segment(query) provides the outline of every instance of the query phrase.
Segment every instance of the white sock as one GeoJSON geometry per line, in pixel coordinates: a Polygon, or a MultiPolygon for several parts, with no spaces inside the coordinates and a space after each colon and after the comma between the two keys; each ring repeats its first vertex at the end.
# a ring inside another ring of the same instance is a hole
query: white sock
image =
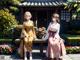
{"type": "Polygon", "coordinates": [[[27,60],[27,56],[25,51],[24,56],[24,60],[27,60]]]}
{"type": "Polygon", "coordinates": [[[24,60],[28,60],[27,59],[26,55],[24,60]]]}
{"type": "Polygon", "coordinates": [[[30,60],[32,60],[32,57],[30,55],[30,60]]]}
{"type": "Polygon", "coordinates": [[[32,52],[30,52],[30,60],[32,60],[32,52]]]}

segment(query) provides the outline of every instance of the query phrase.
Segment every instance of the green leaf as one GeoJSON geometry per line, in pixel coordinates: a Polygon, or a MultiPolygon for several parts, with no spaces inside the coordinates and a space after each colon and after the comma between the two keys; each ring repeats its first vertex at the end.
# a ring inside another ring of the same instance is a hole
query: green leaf
{"type": "Polygon", "coordinates": [[[74,0],[67,0],[68,2],[72,2],[74,0]]]}
{"type": "Polygon", "coordinates": [[[18,12],[20,10],[16,7],[12,6],[10,6],[10,9],[15,12],[18,12]]]}
{"type": "Polygon", "coordinates": [[[68,7],[66,6],[63,8],[66,9],[68,7]]]}
{"type": "Polygon", "coordinates": [[[62,4],[64,5],[64,9],[68,8],[68,4],[66,3],[62,4]]]}
{"type": "Polygon", "coordinates": [[[77,12],[80,12],[80,8],[79,9],[78,7],[77,12]]]}
{"type": "Polygon", "coordinates": [[[8,34],[8,32],[17,25],[17,21],[14,15],[12,15],[13,14],[8,11],[8,10],[5,9],[2,9],[0,10],[0,16],[1,18],[0,18],[0,30],[3,30],[3,34],[6,33],[8,34]],[[2,27],[4,27],[2,28],[2,27]],[[4,29],[3,29],[4,28],[4,29]]]}
{"type": "Polygon", "coordinates": [[[77,15],[76,13],[72,15],[72,19],[76,19],[77,15]]]}
{"type": "Polygon", "coordinates": [[[74,4],[74,8],[78,6],[78,4],[74,4]]]}
{"type": "Polygon", "coordinates": [[[20,2],[20,0],[11,0],[11,3],[15,5],[18,5],[20,2]]]}
{"type": "Polygon", "coordinates": [[[67,6],[68,4],[67,3],[63,3],[63,5],[67,6]]]}

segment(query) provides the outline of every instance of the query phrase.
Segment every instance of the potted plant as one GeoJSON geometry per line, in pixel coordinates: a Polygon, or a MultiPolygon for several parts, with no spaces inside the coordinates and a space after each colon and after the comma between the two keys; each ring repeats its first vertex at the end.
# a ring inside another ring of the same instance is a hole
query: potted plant
{"type": "Polygon", "coordinates": [[[37,34],[37,38],[40,39],[46,34],[46,28],[44,27],[42,27],[38,29],[37,34]]]}

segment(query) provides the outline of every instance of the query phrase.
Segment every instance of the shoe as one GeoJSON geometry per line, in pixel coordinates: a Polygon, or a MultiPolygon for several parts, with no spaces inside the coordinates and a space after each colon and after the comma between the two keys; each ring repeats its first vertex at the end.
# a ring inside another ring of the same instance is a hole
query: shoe
{"type": "Polygon", "coordinates": [[[26,52],[27,58],[30,59],[30,53],[28,52],[26,52]]]}
{"type": "Polygon", "coordinates": [[[32,51],[30,54],[30,60],[32,60],[32,51]]]}
{"type": "Polygon", "coordinates": [[[32,56],[30,56],[30,60],[32,60],[32,56]]]}
{"type": "Polygon", "coordinates": [[[27,58],[26,56],[24,60],[27,60],[27,58]]]}

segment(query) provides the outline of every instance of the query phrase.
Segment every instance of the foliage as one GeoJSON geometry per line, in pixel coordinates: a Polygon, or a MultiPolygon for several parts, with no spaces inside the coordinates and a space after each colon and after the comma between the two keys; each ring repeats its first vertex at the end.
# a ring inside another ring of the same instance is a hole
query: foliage
{"type": "Polygon", "coordinates": [[[8,9],[1,9],[0,12],[0,30],[4,32],[2,33],[7,33],[12,29],[15,27],[16,27],[17,23],[16,19],[14,15],[11,14],[13,13],[10,13],[8,9]]]}
{"type": "Polygon", "coordinates": [[[70,54],[74,54],[78,53],[79,55],[80,51],[80,47],[78,46],[67,46],[66,49],[67,53],[70,54]]]}
{"type": "Polygon", "coordinates": [[[68,9],[68,11],[72,11],[70,10],[75,9],[76,12],[72,15],[72,18],[76,18],[77,17],[77,13],[79,13],[80,11],[80,0],[74,0],[76,1],[71,0],[67,0],[66,4],[65,2],[64,5],[65,6],[64,9],[68,9]]]}
{"type": "Polygon", "coordinates": [[[39,28],[36,34],[37,34],[37,38],[41,39],[46,33],[46,31],[45,27],[40,27],[42,28],[39,28]]]}
{"type": "Polygon", "coordinates": [[[0,5],[4,5],[8,4],[17,5],[24,0],[0,0],[0,5]]]}
{"type": "Polygon", "coordinates": [[[10,4],[11,2],[13,5],[17,5],[22,1],[24,0],[9,0],[11,1],[8,0],[10,4]]]}
{"type": "Polygon", "coordinates": [[[19,2],[20,3],[24,0],[0,0],[0,8],[2,9],[3,8],[7,8],[14,12],[18,12],[19,10],[17,6],[18,4],[19,6],[19,2]]]}
{"type": "Polygon", "coordinates": [[[12,32],[11,29],[13,29],[17,24],[16,18],[14,17],[16,17],[16,13],[20,12],[19,11],[19,8],[16,6],[24,0],[0,0],[0,31],[4,31],[2,32],[0,32],[2,34],[3,33],[7,33],[12,32]],[[14,15],[13,16],[13,14],[14,14],[14,15]]]}
{"type": "Polygon", "coordinates": [[[11,54],[12,53],[12,49],[11,46],[4,44],[5,45],[0,45],[0,54],[11,54]]]}
{"type": "Polygon", "coordinates": [[[19,10],[17,7],[11,6],[10,5],[10,10],[17,13],[19,10]]]}
{"type": "Polygon", "coordinates": [[[80,44],[80,37],[79,39],[80,35],[79,33],[79,35],[77,34],[72,33],[74,34],[70,33],[67,33],[69,34],[61,34],[61,39],[62,37],[65,41],[65,45],[75,46],[79,46],[80,44]]]}

